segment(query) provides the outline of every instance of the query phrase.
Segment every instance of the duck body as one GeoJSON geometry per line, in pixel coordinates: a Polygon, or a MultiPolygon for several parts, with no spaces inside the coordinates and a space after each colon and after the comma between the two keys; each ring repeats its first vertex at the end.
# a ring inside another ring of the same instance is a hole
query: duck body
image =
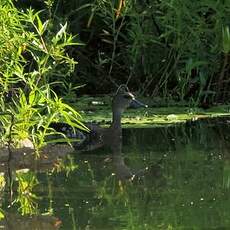
{"type": "Polygon", "coordinates": [[[51,123],[51,128],[55,129],[55,131],[62,133],[64,133],[66,136],[70,141],[74,149],[80,152],[88,152],[103,147],[103,146],[107,148],[107,147],[113,150],[113,152],[115,151],[115,147],[118,148],[119,144],[114,144],[117,143],[121,143],[122,137],[122,131],[121,127],[119,127],[115,128],[113,124],[108,128],[103,128],[96,124],[92,123],[87,123],[86,126],[89,130],[89,132],[85,131],[78,130],[76,131],[69,125],[65,123],[51,123]]]}
{"type": "MultiPolygon", "coordinates": [[[[103,143],[104,129],[97,125],[92,123],[86,124],[86,127],[90,130],[87,132],[88,131],[77,130],[77,131],[72,127],[66,123],[58,122],[60,123],[53,123],[49,126],[52,128],[57,132],[65,134],[65,135],[70,141],[74,149],[81,151],[90,151],[98,148],[103,146],[103,143]]],[[[52,135],[52,139],[57,139],[58,137],[57,136],[53,137],[52,135]]]]}

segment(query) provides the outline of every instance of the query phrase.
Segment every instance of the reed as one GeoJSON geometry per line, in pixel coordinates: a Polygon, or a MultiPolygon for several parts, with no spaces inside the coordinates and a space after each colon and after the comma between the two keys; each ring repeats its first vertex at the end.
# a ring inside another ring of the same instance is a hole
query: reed
{"type": "Polygon", "coordinates": [[[84,92],[93,93],[94,87],[100,92],[109,92],[114,90],[114,86],[123,83],[128,83],[133,88],[146,95],[191,101],[197,104],[204,102],[227,102],[229,89],[228,82],[229,67],[228,62],[229,51],[224,51],[229,45],[228,32],[230,8],[226,1],[210,1],[204,0],[193,2],[186,0],[173,1],[169,0],[161,1],[154,0],[150,1],[122,0],[112,1],[108,0],[80,1],[68,1],[60,0],[55,3],[53,13],[68,20],[72,32],[79,34],[81,41],[86,45],[72,51],[73,56],[80,62],[75,72],[76,78],[71,79],[71,83],[87,85],[84,92]]]}

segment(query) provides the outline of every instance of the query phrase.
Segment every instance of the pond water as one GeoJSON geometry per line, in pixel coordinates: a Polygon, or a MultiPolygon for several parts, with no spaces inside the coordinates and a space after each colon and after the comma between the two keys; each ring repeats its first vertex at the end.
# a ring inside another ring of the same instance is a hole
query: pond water
{"type": "Polygon", "coordinates": [[[192,122],[175,126],[138,129],[124,129],[122,151],[115,160],[111,160],[111,155],[108,150],[101,151],[97,154],[71,154],[58,169],[34,173],[38,182],[31,191],[31,197],[23,202],[23,197],[27,196],[23,193],[20,201],[20,191],[15,188],[15,196],[19,196],[16,204],[9,208],[9,194],[4,195],[2,209],[10,213],[22,212],[26,213],[24,205],[30,207],[32,211],[38,215],[42,213],[51,213],[56,218],[49,226],[44,223],[39,227],[33,228],[37,222],[48,222],[43,220],[36,219],[35,224],[30,217],[29,223],[25,218],[17,217],[17,222],[13,219],[17,226],[8,229],[57,229],[92,229],[105,230],[114,229],[118,230],[133,229],[217,229],[230,229],[230,147],[230,119],[218,119],[192,122]],[[132,172],[134,176],[128,178],[127,174],[132,172]]]}

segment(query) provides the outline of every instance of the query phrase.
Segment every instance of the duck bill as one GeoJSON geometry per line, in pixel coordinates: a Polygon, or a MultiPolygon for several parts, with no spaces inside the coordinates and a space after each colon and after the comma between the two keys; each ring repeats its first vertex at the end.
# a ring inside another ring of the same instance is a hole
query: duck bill
{"type": "Polygon", "coordinates": [[[133,99],[130,104],[130,108],[141,108],[142,107],[146,108],[149,106],[135,99],[133,99]]]}

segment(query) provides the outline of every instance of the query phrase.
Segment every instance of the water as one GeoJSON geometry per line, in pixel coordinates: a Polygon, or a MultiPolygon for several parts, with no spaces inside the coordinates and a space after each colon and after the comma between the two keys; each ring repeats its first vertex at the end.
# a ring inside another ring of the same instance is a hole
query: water
{"type": "MultiPolygon", "coordinates": [[[[229,194],[230,186],[230,125],[227,118],[222,120],[208,120],[170,127],[163,127],[140,129],[125,129],[123,133],[123,150],[115,162],[111,160],[111,155],[107,149],[97,154],[73,154],[65,160],[65,164],[59,162],[58,169],[28,174],[37,178],[38,183],[30,192],[36,196],[23,206],[23,201],[19,201],[9,208],[9,192],[2,197],[3,203],[2,209],[13,215],[12,219],[18,218],[17,226],[8,229],[58,229],[59,225],[61,229],[92,229],[105,230],[114,229],[118,230],[129,229],[163,229],[230,229],[230,198],[229,194]],[[37,217],[42,218],[41,213],[50,212],[53,219],[33,219],[19,215],[29,204],[31,200],[35,201],[30,212],[35,212],[37,217]],[[136,176],[130,177],[126,176],[131,172],[136,176]]],[[[15,198],[21,194],[16,190],[14,194],[15,198]]],[[[20,198],[30,196],[24,193],[20,198]]]]}

